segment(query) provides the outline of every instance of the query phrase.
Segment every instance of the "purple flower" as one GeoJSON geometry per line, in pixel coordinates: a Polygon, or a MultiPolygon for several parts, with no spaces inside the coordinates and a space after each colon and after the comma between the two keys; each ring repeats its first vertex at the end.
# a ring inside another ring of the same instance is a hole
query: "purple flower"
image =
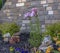
{"type": "Polygon", "coordinates": [[[24,14],[24,19],[32,17],[37,15],[37,8],[32,8],[31,11],[24,14]]]}
{"type": "Polygon", "coordinates": [[[32,8],[31,11],[35,11],[33,12],[37,13],[37,8],[32,8]]]}
{"type": "Polygon", "coordinates": [[[24,18],[26,18],[30,17],[30,12],[26,12],[28,13],[24,14],[24,18]]]}
{"type": "Polygon", "coordinates": [[[30,16],[32,17],[37,15],[37,8],[32,8],[31,11],[31,15],[30,16]]]}
{"type": "Polygon", "coordinates": [[[35,16],[35,12],[33,10],[30,15],[31,17],[35,16]]]}

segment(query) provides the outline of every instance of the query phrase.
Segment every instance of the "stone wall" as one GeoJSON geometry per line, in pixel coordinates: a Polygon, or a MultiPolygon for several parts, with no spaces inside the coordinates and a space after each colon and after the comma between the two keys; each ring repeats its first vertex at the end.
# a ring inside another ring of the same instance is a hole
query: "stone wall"
{"type": "MultiPolygon", "coordinates": [[[[36,7],[39,9],[38,12],[41,25],[41,27],[43,30],[41,31],[44,31],[45,25],[46,24],[54,23],[58,21],[60,21],[60,0],[7,0],[4,6],[0,12],[0,20],[1,24],[3,22],[10,22],[15,21],[20,25],[22,25],[23,15],[23,14],[31,9],[31,8],[36,7]]],[[[27,21],[26,20],[26,22],[27,22],[27,21]]],[[[23,25],[24,25],[24,24],[23,23],[23,25]]]]}

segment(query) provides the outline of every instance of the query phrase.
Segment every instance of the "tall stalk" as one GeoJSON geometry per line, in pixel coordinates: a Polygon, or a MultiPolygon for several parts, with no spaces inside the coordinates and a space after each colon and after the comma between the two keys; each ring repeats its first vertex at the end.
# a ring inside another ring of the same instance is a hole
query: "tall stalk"
{"type": "Polygon", "coordinates": [[[33,47],[38,47],[40,44],[42,39],[40,38],[42,38],[40,34],[40,22],[38,16],[35,16],[31,18],[35,18],[35,26],[32,22],[31,20],[30,27],[30,42],[33,47]],[[33,25],[34,25],[34,26],[33,27],[33,25]]]}
{"type": "Polygon", "coordinates": [[[30,34],[35,32],[36,34],[40,34],[40,22],[38,18],[38,16],[32,18],[35,18],[35,22],[33,25],[32,21],[30,24],[30,29],[31,33],[30,34]],[[34,24],[35,24],[35,26],[33,26],[34,24]],[[34,28],[34,29],[33,30],[33,28],[34,28]]]}

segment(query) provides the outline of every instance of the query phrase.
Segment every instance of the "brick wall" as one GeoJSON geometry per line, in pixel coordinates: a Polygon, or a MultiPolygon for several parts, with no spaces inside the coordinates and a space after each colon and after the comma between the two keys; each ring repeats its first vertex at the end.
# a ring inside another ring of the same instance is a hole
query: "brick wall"
{"type": "MultiPolygon", "coordinates": [[[[15,21],[19,24],[21,25],[22,23],[23,18],[23,14],[28,11],[30,10],[28,9],[31,9],[33,7],[37,7],[39,9],[38,12],[41,25],[42,28],[45,28],[43,26],[46,24],[53,23],[59,21],[60,21],[60,0],[7,0],[4,6],[0,12],[0,22],[10,22],[15,21]]],[[[44,30],[43,29],[43,31],[44,31],[44,30]]]]}

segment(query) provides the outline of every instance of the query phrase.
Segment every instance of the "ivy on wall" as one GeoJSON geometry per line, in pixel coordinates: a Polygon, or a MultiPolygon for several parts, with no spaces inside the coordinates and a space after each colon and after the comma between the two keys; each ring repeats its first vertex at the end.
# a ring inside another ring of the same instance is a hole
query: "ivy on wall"
{"type": "Polygon", "coordinates": [[[5,0],[0,0],[0,11],[1,9],[4,5],[4,3],[7,1],[5,0]]]}
{"type": "Polygon", "coordinates": [[[0,10],[2,7],[2,0],[0,0],[0,10]]]}

